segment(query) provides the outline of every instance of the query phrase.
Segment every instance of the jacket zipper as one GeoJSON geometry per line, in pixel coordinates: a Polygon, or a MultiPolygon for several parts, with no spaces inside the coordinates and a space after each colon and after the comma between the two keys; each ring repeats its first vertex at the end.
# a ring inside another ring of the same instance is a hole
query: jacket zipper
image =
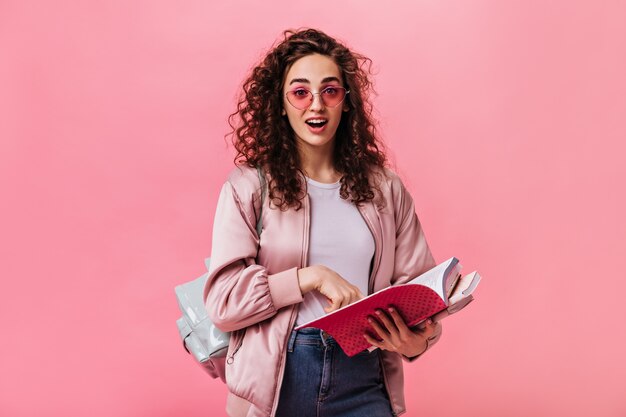
{"type": "Polygon", "coordinates": [[[377,242],[376,236],[372,225],[370,220],[367,216],[362,209],[362,207],[358,207],[359,212],[363,218],[371,233],[375,243],[375,258],[373,268],[369,278],[368,287],[368,295],[373,294],[374,284],[374,278],[378,270],[382,256],[382,242],[377,242]]]}
{"type": "MultiPolygon", "coordinates": [[[[277,385],[275,390],[274,399],[270,415],[275,415],[277,408],[286,365],[286,357],[287,347],[296,318],[296,314],[299,309],[299,304],[293,307],[290,318],[288,330],[284,342],[284,346],[282,351],[281,364],[279,370],[277,385]]],[[[304,238],[303,247],[301,255],[301,268],[306,267],[308,260],[309,230],[310,216],[309,201],[308,195],[303,199],[304,221],[303,234],[304,238]]]]}
{"type": "MultiPolygon", "coordinates": [[[[372,225],[370,220],[362,209],[363,208],[359,207],[359,211],[364,219],[374,239],[375,243],[375,253],[376,257],[374,261],[374,265],[372,269],[372,273],[370,276],[368,286],[369,293],[368,295],[373,293],[373,287],[374,278],[377,274],[380,263],[382,259],[382,238],[380,242],[376,242],[376,236],[372,225]]],[[[387,375],[385,369],[384,363],[381,356],[379,360],[383,377],[383,381],[385,388],[386,392],[389,393],[387,375]]],[[[396,410],[395,410],[390,397],[390,404],[392,408],[392,414],[394,417],[397,416],[396,410]]]]}
{"type": "Polygon", "coordinates": [[[231,364],[234,362],[234,357],[235,355],[242,345],[245,334],[242,334],[238,339],[234,349],[227,359],[226,363],[230,365],[231,364]]]}

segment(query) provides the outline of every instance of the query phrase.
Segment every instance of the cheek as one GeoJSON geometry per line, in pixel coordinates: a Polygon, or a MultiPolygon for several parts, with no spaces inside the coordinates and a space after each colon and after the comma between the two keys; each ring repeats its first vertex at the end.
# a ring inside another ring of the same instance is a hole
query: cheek
{"type": "Polygon", "coordinates": [[[285,116],[288,120],[290,127],[295,131],[298,125],[299,116],[293,112],[291,111],[286,111],[286,116],[285,116]]]}
{"type": "Polygon", "coordinates": [[[345,115],[343,109],[339,108],[341,109],[337,109],[334,113],[334,118],[336,125],[339,125],[340,122],[343,117],[345,117],[345,115]]]}

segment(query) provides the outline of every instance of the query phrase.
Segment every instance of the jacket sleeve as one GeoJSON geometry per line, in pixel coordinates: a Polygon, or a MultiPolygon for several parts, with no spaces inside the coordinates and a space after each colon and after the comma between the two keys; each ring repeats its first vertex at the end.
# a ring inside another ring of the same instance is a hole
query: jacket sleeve
{"type": "MultiPolygon", "coordinates": [[[[392,279],[392,285],[402,284],[407,282],[434,267],[436,263],[427,244],[426,239],[415,209],[413,199],[397,176],[392,182],[394,203],[394,211],[396,218],[396,238],[394,271],[392,279]]],[[[402,356],[403,360],[411,362],[420,357],[440,339],[442,331],[441,323],[437,321],[434,335],[428,339],[426,350],[419,355],[410,358],[402,356]]]]}
{"type": "Polygon", "coordinates": [[[211,259],[208,278],[204,290],[204,299],[208,314],[216,327],[225,332],[237,330],[270,318],[282,307],[303,301],[299,285],[296,267],[268,276],[266,268],[256,263],[259,241],[259,237],[256,230],[256,213],[260,211],[254,207],[254,201],[260,193],[244,193],[240,196],[231,182],[227,181],[221,189],[214,220],[211,259]]]}

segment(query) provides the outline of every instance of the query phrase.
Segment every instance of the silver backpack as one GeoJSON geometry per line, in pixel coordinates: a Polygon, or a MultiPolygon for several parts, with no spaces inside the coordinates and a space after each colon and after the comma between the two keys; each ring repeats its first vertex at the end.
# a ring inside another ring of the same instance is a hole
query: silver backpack
{"type": "MultiPolygon", "coordinates": [[[[182,316],[176,321],[181,339],[184,347],[207,372],[214,378],[219,377],[225,381],[224,368],[224,363],[227,352],[230,337],[230,333],[223,332],[214,325],[208,316],[203,299],[203,292],[207,280],[210,263],[210,258],[205,258],[205,264],[207,271],[200,277],[175,287],[175,291],[182,316]]],[[[257,222],[257,232],[260,237],[262,227],[262,211],[265,195],[265,177],[261,168],[257,168],[261,187],[261,208],[257,222]]]]}

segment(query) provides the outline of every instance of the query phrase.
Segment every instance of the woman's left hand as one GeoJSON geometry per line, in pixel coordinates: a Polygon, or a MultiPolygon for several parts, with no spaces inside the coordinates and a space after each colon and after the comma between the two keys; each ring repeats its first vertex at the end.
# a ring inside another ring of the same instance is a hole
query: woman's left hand
{"type": "Polygon", "coordinates": [[[365,339],[372,345],[382,349],[402,354],[407,357],[413,357],[421,354],[426,351],[428,344],[428,339],[434,337],[438,324],[429,319],[426,320],[424,327],[412,329],[408,327],[403,319],[399,314],[396,309],[392,307],[388,309],[388,314],[382,310],[376,310],[376,319],[369,317],[369,321],[372,327],[376,332],[381,340],[377,340],[367,334],[364,334],[365,339]]]}

